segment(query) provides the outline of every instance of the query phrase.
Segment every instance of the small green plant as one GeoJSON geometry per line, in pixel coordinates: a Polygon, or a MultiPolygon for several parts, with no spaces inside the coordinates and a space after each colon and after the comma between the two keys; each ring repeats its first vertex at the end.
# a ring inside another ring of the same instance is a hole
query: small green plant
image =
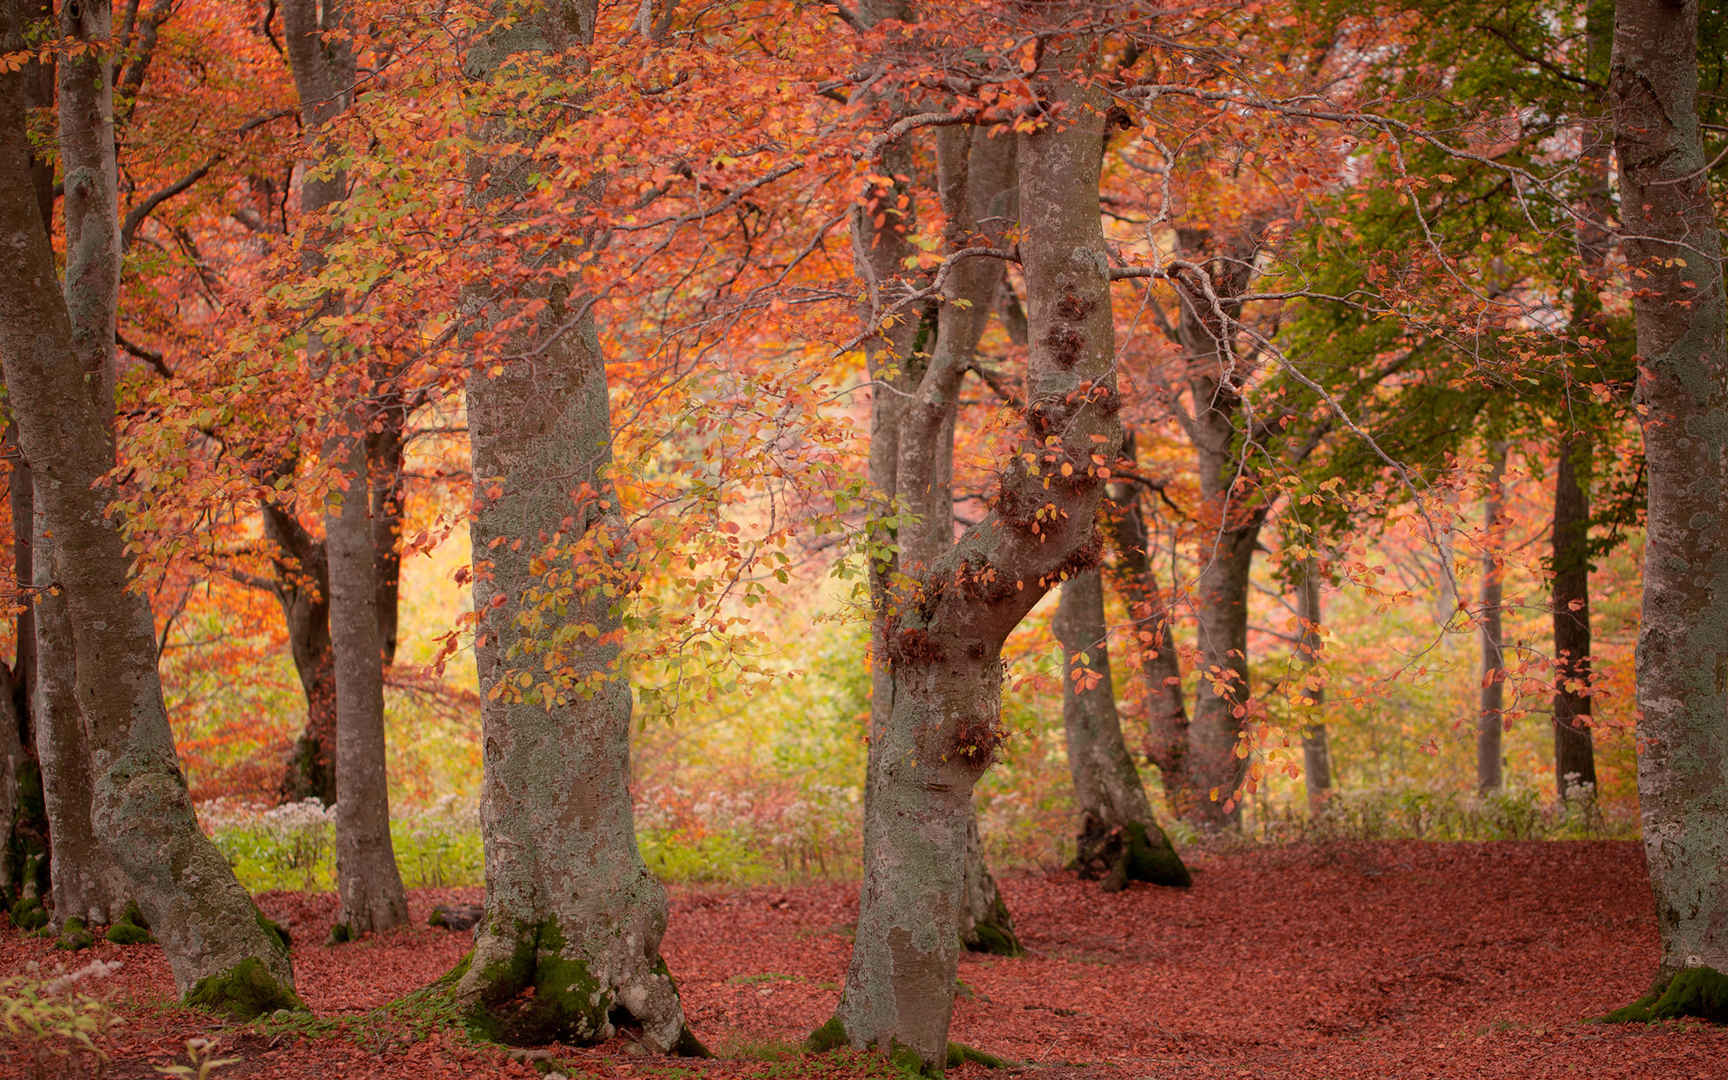
{"type": "Polygon", "coordinates": [[[0,979],[0,1033],[29,1056],[35,1080],[47,1080],[50,1062],[59,1062],[55,1072],[65,1075],[99,1075],[107,1057],[106,1043],[110,1030],[120,1022],[104,1001],[74,991],[65,977],[45,981],[28,976],[13,976],[0,979]]]}
{"type": "Polygon", "coordinates": [[[211,1040],[196,1037],[186,1040],[187,1063],[156,1066],[156,1071],[165,1076],[174,1077],[180,1080],[206,1080],[215,1070],[240,1063],[240,1058],[218,1058],[214,1056],[214,1045],[211,1040]]]}

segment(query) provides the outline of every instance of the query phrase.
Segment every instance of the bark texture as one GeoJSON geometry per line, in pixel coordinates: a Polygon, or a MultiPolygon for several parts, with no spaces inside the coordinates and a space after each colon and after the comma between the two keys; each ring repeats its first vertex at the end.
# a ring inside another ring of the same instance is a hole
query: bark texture
{"type": "Polygon", "coordinates": [[[1503,597],[1504,477],[1508,444],[1499,440],[1488,447],[1489,467],[1484,513],[1484,544],[1479,619],[1479,635],[1482,663],[1477,738],[1477,770],[1478,790],[1485,794],[1503,789],[1504,667],[1503,597]]]}
{"type": "MultiPolygon", "coordinates": [[[[516,1043],[604,1041],[621,1023],[639,1028],[643,1042],[658,1051],[699,1052],[658,947],[668,919],[666,893],[645,867],[636,844],[629,784],[630,685],[620,662],[621,618],[615,603],[628,532],[609,478],[611,429],[605,364],[591,310],[561,283],[526,289],[548,302],[544,316],[500,343],[505,353],[537,353],[533,365],[479,359],[466,391],[476,502],[472,522],[478,667],[483,706],[484,779],[482,811],[487,885],[485,912],[470,963],[456,985],[471,1021],[496,1039],[516,1043]],[[553,634],[547,619],[556,605],[559,625],[592,627],[595,634],[553,634]],[[547,578],[543,566],[575,567],[563,584],[547,578]]],[[[489,80],[511,56],[553,53],[593,41],[595,7],[588,2],[551,4],[492,32],[470,51],[464,64],[471,79],[489,80]]],[[[470,165],[497,220],[507,222],[513,203],[533,194],[532,159],[517,153],[470,165]]],[[[533,143],[532,134],[496,121],[480,133],[495,143],[533,143]]]]}
{"type": "MultiPolygon", "coordinates": [[[[221,855],[198,828],[177,760],[157,675],[155,628],[147,600],[129,586],[129,562],[119,531],[107,517],[105,477],[114,464],[111,399],[99,400],[106,381],[91,377],[92,350],[100,335],[73,330],[113,306],[99,297],[62,298],[32,191],[19,74],[0,75],[0,242],[17,274],[8,303],[0,308],[0,355],[22,449],[34,468],[35,495],[58,544],[56,561],[73,631],[78,699],[89,729],[95,776],[93,816],[96,832],[126,874],[143,912],[167,953],[177,985],[189,1000],[243,1015],[296,1005],[287,950],[264,923],[221,855]]],[[[96,160],[112,160],[111,100],[105,63],[83,74],[94,104],[71,107],[79,123],[98,127],[96,160]]],[[[99,291],[116,279],[115,271],[71,270],[71,258],[118,256],[93,225],[69,250],[69,279],[99,291]]],[[[80,41],[104,41],[109,35],[110,7],[101,1],[79,3],[72,31],[80,41]]],[[[20,7],[12,0],[0,8],[0,41],[16,49],[21,30],[20,7]]],[[[67,190],[104,181],[100,168],[67,157],[67,190]]]]}
{"type": "MultiPolygon", "coordinates": [[[[1303,665],[1311,668],[1319,663],[1323,642],[1320,628],[1322,624],[1321,575],[1318,560],[1311,556],[1303,560],[1297,585],[1300,628],[1298,648],[1303,665]]],[[[1331,792],[1333,781],[1327,730],[1323,720],[1316,719],[1304,724],[1302,731],[1305,782],[1310,814],[1317,816],[1325,811],[1331,792]]],[[[1305,676],[1302,693],[1312,717],[1320,716],[1324,698],[1323,683],[1317,677],[1305,676]]]]}
{"type": "Polygon", "coordinates": [[[1183,888],[1191,884],[1190,875],[1155,818],[1138,771],[1123,736],[1116,701],[1108,649],[1101,573],[1093,568],[1063,582],[1053,626],[1070,668],[1064,679],[1063,714],[1066,747],[1079,819],[1075,867],[1083,876],[1101,878],[1106,891],[1120,891],[1130,880],[1183,888]]]}
{"type": "Polygon", "coordinates": [[[1721,238],[1709,192],[1697,110],[1697,0],[1620,0],[1616,9],[1611,85],[1627,260],[1644,274],[1633,296],[1648,477],[1648,526],[1641,630],[1637,658],[1640,809],[1661,941],[1660,982],[1706,985],[1714,974],[1720,1004],[1723,976],[1728,974],[1728,528],[1722,515],[1728,492],[1728,307],[1724,300],[1721,238]]]}
{"type": "Polygon", "coordinates": [[[1591,445],[1587,434],[1578,431],[1562,438],[1555,476],[1552,529],[1551,593],[1555,666],[1555,690],[1553,700],[1554,754],[1557,794],[1564,801],[1587,786],[1593,793],[1596,781],[1591,724],[1591,641],[1589,580],[1590,564],[1589,548],[1591,445]]]}
{"type": "MultiPolygon", "coordinates": [[[[363,381],[330,355],[319,331],[309,333],[307,363],[337,395],[339,405],[323,444],[327,463],[346,483],[346,490],[332,492],[325,507],[325,548],[329,589],[327,611],[334,670],[336,717],[336,854],[339,907],[335,937],[348,939],[402,925],[407,916],[405,894],[391,844],[383,708],[383,651],[380,639],[368,445],[374,410],[363,381]]],[[[356,68],[342,0],[287,0],[283,9],[285,35],[305,129],[315,135],[348,107],[356,68]]],[[[346,196],[346,171],[325,166],[302,180],[301,206],[309,216],[327,211],[346,196]]],[[[316,270],[330,227],[315,220],[305,264],[316,270]]]]}
{"type": "MultiPolygon", "coordinates": [[[[1160,771],[1167,808],[1179,817],[1187,818],[1197,796],[1188,765],[1190,724],[1183,692],[1180,659],[1173,631],[1173,604],[1159,580],[1150,553],[1151,540],[1139,490],[1127,484],[1112,483],[1102,521],[1117,556],[1110,579],[1126,603],[1132,623],[1137,664],[1144,683],[1147,735],[1145,754],[1160,771]]],[[[1125,439],[1124,456],[1133,461],[1134,445],[1131,433],[1125,439]]]]}
{"type": "Polygon", "coordinates": [[[334,657],[329,625],[329,581],[325,544],[312,538],[288,509],[267,501],[261,506],[265,535],[274,547],[275,572],[272,586],[283,612],[292,657],[307,705],[307,722],[291,749],[277,796],[285,802],[315,798],[328,806],[337,803],[336,762],[336,697],[334,657]]]}
{"type": "Polygon", "coordinates": [[[1206,281],[1190,273],[1179,281],[1181,307],[1178,334],[1184,352],[1193,414],[1186,422],[1198,465],[1201,497],[1208,517],[1196,590],[1197,642],[1204,666],[1197,688],[1185,767],[1189,776],[1177,786],[1194,790],[1184,815],[1199,828],[1215,830],[1240,822],[1240,807],[1234,798],[1248,768],[1247,757],[1239,752],[1249,697],[1247,639],[1250,569],[1267,510],[1253,495],[1254,470],[1242,432],[1248,426],[1241,391],[1250,370],[1234,348],[1235,326],[1259,246],[1253,229],[1246,226],[1222,238],[1198,228],[1178,228],[1178,244],[1191,260],[1204,264],[1206,281]]]}
{"type": "MultiPolygon", "coordinates": [[[[1080,81],[1087,45],[1071,40],[1046,50],[1033,86],[1065,120],[1016,138],[1023,262],[1030,304],[1025,440],[1004,472],[995,509],[924,571],[901,575],[907,584],[881,647],[891,667],[894,700],[884,728],[873,742],[863,887],[853,952],[835,1022],[818,1035],[893,1052],[929,1071],[940,1071],[945,1060],[959,946],[953,929],[960,915],[972,790],[1000,740],[1001,644],[1044,592],[1068,574],[1096,565],[1099,548],[1094,525],[1102,484],[1092,472],[1092,454],[1113,455],[1119,443],[1107,258],[1100,224],[1097,189],[1103,136],[1103,95],[1080,81]]],[[[926,422],[959,382],[954,353],[940,349],[920,379],[910,409],[926,422]]],[[[903,415],[901,466],[909,439],[903,415]]]]}

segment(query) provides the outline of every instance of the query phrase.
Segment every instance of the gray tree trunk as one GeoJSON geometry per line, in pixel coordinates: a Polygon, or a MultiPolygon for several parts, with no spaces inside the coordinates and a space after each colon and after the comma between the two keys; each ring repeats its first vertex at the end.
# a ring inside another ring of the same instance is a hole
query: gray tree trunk
{"type": "MultiPolygon", "coordinates": [[[[535,363],[505,362],[495,375],[482,356],[467,386],[468,417],[477,500],[471,524],[479,681],[482,697],[484,772],[482,813],[487,885],[485,911],[470,963],[456,987],[471,1019],[494,1038],[517,1043],[603,1041],[623,1022],[640,1027],[644,1043],[659,1051],[702,1052],[688,1031],[679,997],[658,949],[667,921],[666,892],[647,870],[636,845],[629,781],[630,684],[620,662],[621,617],[611,593],[627,557],[628,531],[608,475],[612,434],[605,363],[588,299],[559,283],[525,287],[523,292],[548,301],[543,317],[497,344],[505,354],[535,352],[535,363]],[[572,584],[550,585],[541,564],[577,568],[572,584]],[[541,626],[555,606],[560,624],[595,632],[554,635],[541,626]]],[[[512,55],[554,52],[593,41],[595,0],[549,5],[482,39],[465,58],[468,76],[483,83],[512,55]]],[[[474,159],[469,168],[488,206],[502,222],[534,189],[526,158],[498,156],[474,159]]],[[[533,143],[532,132],[495,120],[479,133],[493,143],[533,143]]],[[[509,14],[515,5],[499,2],[493,14],[509,14]]]]}
{"type": "Polygon", "coordinates": [[[1721,510],[1728,499],[1728,305],[1724,300],[1721,238],[1712,203],[1697,112],[1697,0],[1620,0],[1616,8],[1611,84],[1627,261],[1643,274],[1633,295],[1648,471],[1648,527],[1641,631],[1637,657],[1640,806],[1647,863],[1655,897],[1660,941],[1659,998],[1646,1006],[1652,1014],[1707,1013],[1728,1021],[1728,1016],[1728,803],[1728,538],[1721,510]]]}
{"type": "MultiPolygon", "coordinates": [[[[943,1068],[959,947],[953,930],[960,915],[972,790],[1000,740],[1001,645],[1045,590],[1065,576],[1096,564],[1099,551],[1094,525],[1102,486],[1092,467],[1092,454],[1114,455],[1120,440],[1107,264],[1098,207],[1104,99],[1079,70],[1081,45],[1069,42],[1047,48],[1034,87],[1066,120],[1017,137],[1023,263],[1030,301],[1027,431],[1019,451],[1005,470],[995,510],[911,582],[883,647],[892,669],[894,698],[885,729],[869,748],[874,761],[858,929],[837,1016],[813,1040],[902,1051],[933,1072],[943,1068]]],[[[961,372],[948,362],[933,362],[920,381],[912,406],[928,418],[958,384],[961,372]]]]}
{"type": "MultiPolygon", "coordinates": [[[[116,272],[71,263],[118,258],[118,245],[102,241],[103,226],[81,228],[69,250],[68,281],[81,283],[71,303],[59,293],[54,262],[32,193],[20,75],[0,75],[0,241],[13,255],[16,274],[9,303],[0,307],[0,356],[22,448],[33,467],[36,496],[58,544],[56,561],[74,635],[78,696],[89,729],[95,776],[93,819],[97,834],[128,877],[132,890],[169,960],[177,985],[190,1001],[245,1016],[297,1004],[286,947],[269,930],[223,858],[197,825],[177,760],[156,669],[156,637],[149,604],[130,583],[130,563],[120,534],[108,517],[106,476],[115,462],[107,381],[96,376],[97,347],[114,339],[111,321],[101,333],[90,327],[115,305],[96,293],[115,288],[116,272]]],[[[113,161],[110,83],[106,62],[79,64],[72,100],[62,95],[61,109],[74,138],[62,137],[68,206],[114,203],[85,189],[111,182],[101,163],[113,161]]],[[[107,41],[111,11],[103,0],[85,0],[68,29],[79,42],[107,41]]],[[[8,49],[20,48],[22,25],[18,0],[0,6],[0,39],[8,49]]]]}
{"type": "MultiPolygon", "coordinates": [[[[1323,646],[1321,590],[1322,583],[1318,560],[1311,556],[1303,560],[1298,583],[1298,614],[1301,625],[1299,649],[1303,664],[1308,667],[1318,664],[1323,646]]],[[[1305,783],[1310,814],[1316,817],[1325,811],[1333,784],[1328,735],[1323,719],[1316,719],[1303,725],[1302,734],[1305,783]]],[[[1310,701],[1311,717],[1320,717],[1324,696],[1323,684],[1317,679],[1305,680],[1303,695],[1310,701]]]]}
{"type": "Polygon", "coordinates": [[[1504,637],[1502,616],[1504,533],[1504,473],[1508,449],[1505,441],[1495,441],[1488,447],[1489,471],[1484,513],[1485,546],[1482,561],[1479,624],[1482,663],[1477,738],[1477,775],[1479,791],[1485,794],[1500,791],[1503,786],[1504,637]]]}
{"type": "MultiPolygon", "coordinates": [[[[392,928],[406,921],[406,897],[391,844],[383,708],[383,654],[379,636],[378,601],[367,446],[374,413],[365,387],[326,352],[322,336],[316,329],[309,334],[307,363],[342,402],[323,443],[327,464],[346,481],[347,489],[331,493],[324,515],[329,586],[328,616],[333,658],[336,713],[336,853],[339,906],[333,939],[343,940],[392,928]]],[[[283,8],[285,37],[305,129],[315,134],[347,108],[355,75],[355,59],[342,0],[288,0],[283,8]]],[[[302,181],[301,206],[307,215],[327,211],[346,197],[346,171],[338,168],[302,181]]],[[[317,270],[325,237],[308,244],[307,270],[317,270]]],[[[312,228],[328,232],[321,222],[312,228]]]]}
{"type": "Polygon", "coordinates": [[[1070,577],[1062,585],[1053,625],[1069,668],[1064,677],[1063,712],[1065,738],[1078,821],[1075,867],[1083,876],[1101,878],[1106,891],[1120,891],[1130,880],[1184,888],[1192,883],[1190,875],[1155,818],[1137,768],[1124,740],[1116,703],[1108,647],[1101,573],[1095,568],[1070,577]]]}
{"type": "MultiPolygon", "coordinates": [[[[1189,765],[1189,720],[1184,699],[1180,661],[1173,629],[1173,605],[1162,587],[1150,555],[1150,538],[1139,492],[1128,484],[1114,483],[1109,487],[1108,504],[1102,522],[1117,556],[1111,580],[1126,603],[1132,623],[1135,653],[1144,684],[1147,730],[1146,755],[1160,771],[1167,808],[1179,817],[1187,818],[1197,796],[1189,765]]],[[[1125,440],[1124,456],[1134,459],[1132,433],[1125,440]]]]}
{"type": "Polygon", "coordinates": [[[1242,433],[1247,421],[1240,391],[1249,373],[1233,346],[1242,296],[1252,276],[1258,243],[1246,226],[1220,242],[1203,229],[1179,228],[1178,243],[1191,260],[1205,260],[1211,289],[1219,301],[1216,309],[1197,282],[1185,276],[1179,284],[1181,307],[1178,332],[1185,356],[1193,417],[1190,433],[1198,465],[1201,496],[1210,518],[1200,544],[1201,568],[1197,584],[1197,641],[1204,669],[1197,687],[1186,762],[1193,798],[1183,812],[1189,821],[1205,830],[1218,830],[1241,820],[1237,793],[1249,762],[1238,753],[1250,694],[1247,631],[1251,566],[1266,511],[1254,491],[1255,468],[1242,433]]]}
{"type": "Polygon", "coordinates": [[[289,509],[265,501],[261,506],[265,535],[275,548],[274,590],[284,615],[292,657],[307,705],[307,721],[291,749],[277,795],[284,802],[316,798],[327,806],[337,803],[335,666],[329,624],[329,584],[326,546],[306,532],[289,509]]]}

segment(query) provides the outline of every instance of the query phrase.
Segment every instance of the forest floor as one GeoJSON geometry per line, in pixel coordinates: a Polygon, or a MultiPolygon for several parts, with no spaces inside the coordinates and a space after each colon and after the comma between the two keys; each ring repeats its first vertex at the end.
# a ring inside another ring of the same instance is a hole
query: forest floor
{"type": "MultiPolygon", "coordinates": [[[[1004,1074],[1054,1079],[1155,1077],[1210,1078],[1728,1077],[1728,1030],[1691,1024],[1604,1026],[1589,1021],[1643,993],[1657,959],[1653,909],[1637,844],[1570,842],[1464,844],[1398,842],[1195,854],[1195,887],[1181,892],[1136,886],[1114,896],[1056,870],[1007,874],[1001,884],[1029,953],[1024,958],[964,957],[951,1037],[1012,1060],[1004,1074]]],[[[8,928],[0,933],[0,973],[77,968],[98,957],[123,967],[84,986],[110,999],[122,1022],[111,1037],[105,1080],[160,1077],[159,1066],[186,1061],[185,1041],[199,1035],[217,1040],[209,1056],[240,1060],[210,1072],[217,1079],[534,1077],[531,1066],[449,1031],[414,1040],[401,1024],[360,1015],[424,985],[457,963],[470,937],[424,926],[434,903],[479,901],[480,889],[417,891],[410,900],[415,927],[354,945],[320,945],[335,910],[331,895],[274,893],[259,898],[264,911],[291,929],[298,989],[320,1018],[352,1018],[339,1025],[229,1025],[178,1006],[160,949],[109,945],[69,955],[8,928]]],[[[789,1047],[831,1015],[849,955],[857,886],[826,883],[790,888],[675,888],[665,951],[696,1033],[721,1056],[707,1062],[643,1055],[622,1038],[595,1049],[556,1049],[556,1068],[572,1076],[658,1080],[821,1077],[844,1080],[891,1076],[884,1062],[862,1055],[798,1056],[789,1047]]],[[[0,1048],[0,1076],[30,1076],[29,1058],[0,1048]]],[[[975,1080],[988,1071],[970,1063],[949,1075],[975,1080]]]]}

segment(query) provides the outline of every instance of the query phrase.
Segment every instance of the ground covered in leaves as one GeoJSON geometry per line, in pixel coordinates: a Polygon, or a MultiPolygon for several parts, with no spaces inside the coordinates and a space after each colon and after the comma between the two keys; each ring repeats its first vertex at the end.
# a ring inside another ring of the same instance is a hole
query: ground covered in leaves
{"type": "MultiPolygon", "coordinates": [[[[966,957],[962,962],[952,1038],[1012,1060],[1008,1074],[1051,1078],[1426,1077],[1723,1077],[1728,1074],[1728,1030],[1692,1024],[1605,1026],[1590,1021],[1644,992],[1657,957],[1652,905],[1638,846],[1624,843],[1394,844],[1262,849],[1192,856],[1196,885],[1185,893],[1137,886],[1113,895],[1060,871],[1008,874],[1001,883],[1029,952],[1024,958],[966,957]]],[[[415,928],[352,945],[323,946],[336,902],[326,894],[268,894],[260,904],[293,932],[296,981],[319,1023],[228,1025],[177,1005],[159,948],[108,944],[70,955],[9,928],[0,934],[0,973],[71,971],[98,958],[121,967],[82,985],[109,999],[123,1022],[110,1037],[105,1078],[159,1077],[158,1067],[186,1061],[186,1039],[211,1036],[219,1079],[534,1077],[535,1067],[448,1031],[427,1033],[423,1015],[371,1012],[448,971],[467,949],[469,936],[424,926],[433,904],[479,900],[479,889],[420,892],[412,900],[415,928]]],[[[574,1077],[711,1078],[888,1077],[886,1064],[861,1055],[797,1056],[790,1046],[830,1016],[849,955],[856,886],[823,883],[800,888],[676,889],[665,950],[696,1032],[722,1056],[711,1062],[641,1055],[625,1038],[591,1049],[553,1048],[553,1067],[574,1077]]],[[[0,1049],[0,1075],[30,1076],[30,1058],[16,1045],[0,1049]]],[[[968,1063],[950,1075],[982,1078],[985,1068],[968,1063]]]]}

